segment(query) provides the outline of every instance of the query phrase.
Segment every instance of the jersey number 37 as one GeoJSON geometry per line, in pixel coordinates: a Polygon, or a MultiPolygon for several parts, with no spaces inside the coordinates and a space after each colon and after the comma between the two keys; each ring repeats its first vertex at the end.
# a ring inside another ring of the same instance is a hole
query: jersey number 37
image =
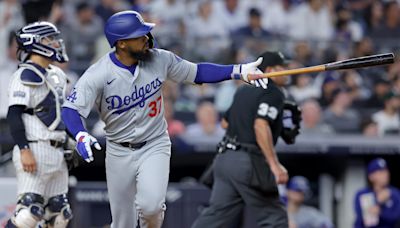
{"type": "Polygon", "coordinates": [[[155,100],[150,102],[148,106],[151,109],[148,115],[148,116],[153,117],[157,116],[161,111],[162,107],[162,97],[160,96],[155,100]]]}

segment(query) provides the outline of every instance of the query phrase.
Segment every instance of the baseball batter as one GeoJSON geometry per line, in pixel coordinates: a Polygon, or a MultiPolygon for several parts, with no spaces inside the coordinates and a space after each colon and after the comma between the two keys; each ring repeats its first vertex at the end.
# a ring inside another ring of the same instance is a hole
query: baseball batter
{"type": "Polygon", "coordinates": [[[7,223],[6,228],[19,227],[34,228],[40,223],[46,227],[65,228],[72,217],[71,211],[66,195],[68,191],[68,172],[64,156],[63,146],[66,139],[65,127],[61,120],[61,106],[64,100],[67,81],[66,74],[59,68],[50,64],[55,61],[62,62],[68,61],[63,42],[56,37],[60,32],[53,24],[46,22],[37,22],[24,27],[15,34],[18,45],[18,56],[21,63],[11,79],[9,90],[9,107],[7,119],[10,125],[12,135],[16,145],[13,151],[13,161],[16,169],[18,184],[18,201],[14,215],[7,223]]]}
{"type": "Polygon", "coordinates": [[[263,59],[247,64],[226,66],[207,63],[195,64],[183,59],[168,51],[159,49],[153,47],[154,39],[150,32],[155,25],[151,23],[144,22],[140,14],[134,11],[124,11],[115,14],[108,19],[105,26],[105,35],[111,47],[115,47],[115,51],[108,53],[90,67],[78,81],[63,107],[62,116],[67,128],[76,138],[78,153],[88,162],[93,161],[91,144],[97,149],[101,149],[95,138],[87,133],[83,125],[80,117],[86,118],[95,104],[101,118],[105,122],[106,142],[106,168],[107,184],[110,202],[113,228],[136,228],[139,222],[140,227],[161,227],[165,209],[165,198],[169,176],[171,145],[167,130],[167,125],[164,115],[163,100],[161,90],[163,83],[168,79],[178,82],[198,83],[214,83],[231,79],[242,79],[249,83],[266,88],[268,81],[262,80],[249,82],[246,76],[250,73],[260,72],[256,67],[263,59]]]}

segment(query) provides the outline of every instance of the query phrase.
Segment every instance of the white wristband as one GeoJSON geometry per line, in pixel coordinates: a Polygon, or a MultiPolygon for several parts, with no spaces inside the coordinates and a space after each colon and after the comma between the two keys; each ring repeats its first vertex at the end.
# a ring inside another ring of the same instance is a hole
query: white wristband
{"type": "Polygon", "coordinates": [[[236,80],[240,80],[241,78],[241,65],[239,64],[237,64],[233,66],[233,69],[231,74],[231,78],[236,80]]]}

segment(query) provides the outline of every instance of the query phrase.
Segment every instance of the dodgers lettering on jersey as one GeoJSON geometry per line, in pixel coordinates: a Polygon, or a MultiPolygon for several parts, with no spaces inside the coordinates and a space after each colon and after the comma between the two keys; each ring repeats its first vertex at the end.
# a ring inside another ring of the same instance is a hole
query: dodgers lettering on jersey
{"type": "Polygon", "coordinates": [[[116,58],[113,52],[104,56],[89,68],[78,81],[63,106],[79,111],[80,115],[86,118],[95,105],[100,113],[100,117],[106,124],[105,130],[107,139],[116,142],[128,142],[137,143],[150,140],[159,136],[165,133],[167,126],[164,116],[164,112],[162,94],[161,90],[163,82],[168,79],[178,82],[188,82],[193,83],[197,72],[197,65],[188,61],[182,59],[168,51],[160,49],[152,49],[153,58],[149,61],[144,62],[140,61],[136,67],[127,67],[122,65],[116,58]]]}
{"type": "Polygon", "coordinates": [[[143,108],[146,100],[150,98],[160,90],[162,85],[162,81],[157,78],[156,79],[145,85],[138,88],[135,84],[132,94],[124,97],[123,98],[117,95],[109,96],[104,100],[110,105],[106,108],[109,110],[114,110],[112,114],[120,114],[126,111],[139,105],[139,107],[143,108]]]}

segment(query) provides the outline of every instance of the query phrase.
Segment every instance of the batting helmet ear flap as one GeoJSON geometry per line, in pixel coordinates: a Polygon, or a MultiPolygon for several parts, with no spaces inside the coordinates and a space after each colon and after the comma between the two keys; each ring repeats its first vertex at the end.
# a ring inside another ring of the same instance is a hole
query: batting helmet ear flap
{"type": "Polygon", "coordinates": [[[150,31],[148,34],[145,35],[150,39],[148,40],[149,44],[149,48],[153,48],[157,45],[155,45],[156,43],[154,37],[151,33],[150,31]]]}

